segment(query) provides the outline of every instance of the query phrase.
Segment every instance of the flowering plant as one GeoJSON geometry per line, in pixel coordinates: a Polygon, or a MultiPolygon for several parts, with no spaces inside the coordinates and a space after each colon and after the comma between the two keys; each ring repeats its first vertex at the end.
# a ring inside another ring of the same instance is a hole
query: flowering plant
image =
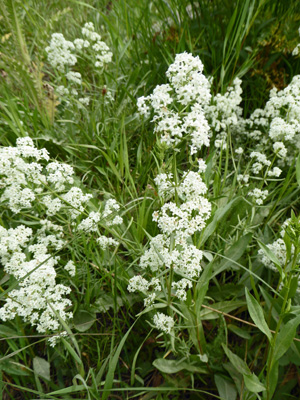
{"type": "Polygon", "coordinates": [[[57,267],[62,267],[72,278],[76,273],[76,266],[73,260],[63,263],[59,255],[69,242],[67,233],[70,228],[75,236],[82,233],[98,235],[97,241],[100,247],[104,249],[111,245],[118,245],[117,241],[111,237],[99,234],[99,222],[107,226],[114,226],[122,224],[122,218],[115,213],[121,208],[114,199],[110,199],[106,202],[103,211],[88,211],[88,203],[93,196],[85,193],[75,184],[74,171],[71,166],[55,161],[50,162],[50,158],[46,149],[38,150],[34,145],[32,139],[26,137],[17,139],[16,147],[4,147],[0,149],[1,193],[0,200],[2,209],[7,208],[7,215],[13,215],[15,222],[25,216],[26,222],[20,223],[14,228],[0,226],[0,257],[6,273],[15,279],[14,289],[8,292],[5,304],[0,310],[0,319],[4,320],[13,319],[17,314],[36,327],[39,332],[57,331],[61,327],[60,320],[67,321],[73,316],[69,308],[73,305],[66,296],[72,291],[66,275],[63,283],[57,283],[57,267]]]}

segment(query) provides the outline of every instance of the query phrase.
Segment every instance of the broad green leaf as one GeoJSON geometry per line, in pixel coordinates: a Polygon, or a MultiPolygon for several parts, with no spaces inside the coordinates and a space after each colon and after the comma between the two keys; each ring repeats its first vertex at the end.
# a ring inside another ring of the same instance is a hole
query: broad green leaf
{"type": "Polygon", "coordinates": [[[266,389],[265,388],[261,383],[258,378],[255,374],[251,372],[245,361],[230,351],[226,345],[222,343],[222,346],[225,352],[231,363],[239,373],[242,373],[244,378],[245,384],[247,387],[249,391],[256,393],[257,393],[266,389]]]}
{"type": "Polygon", "coordinates": [[[272,335],[270,330],[265,320],[264,314],[262,308],[255,298],[250,294],[247,288],[245,288],[246,297],[248,308],[249,313],[256,326],[267,336],[270,342],[271,342],[272,339],[272,335]]]}
{"type": "Polygon", "coordinates": [[[224,351],[231,363],[236,369],[236,370],[244,375],[249,375],[252,373],[251,372],[244,360],[243,360],[235,354],[231,352],[225,344],[222,344],[224,351]]]}
{"type": "Polygon", "coordinates": [[[236,369],[232,364],[233,363],[227,362],[229,363],[223,363],[223,366],[226,371],[227,371],[235,384],[237,388],[239,393],[241,393],[242,384],[243,386],[244,384],[243,379],[243,375],[239,372],[236,369]]]}
{"type": "Polygon", "coordinates": [[[273,365],[270,372],[269,381],[270,382],[269,387],[269,395],[271,399],[276,389],[278,381],[278,361],[276,361],[273,365]]]}
{"type": "Polygon", "coordinates": [[[237,391],[234,385],[227,379],[220,375],[215,374],[214,378],[220,397],[224,400],[235,400],[237,395],[237,391]]]}
{"type": "Polygon", "coordinates": [[[161,358],[157,359],[153,362],[154,367],[158,369],[159,371],[170,374],[176,373],[182,370],[186,370],[190,372],[197,373],[195,372],[202,373],[207,373],[207,369],[206,368],[193,365],[189,362],[185,361],[178,362],[178,360],[169,360],[161,358]]]}
{"type": "Polygon", "coordinates": [[[248,375],[244,374],[244,381],[246,386],[249,391],[256,393],[266,390],[265,386],[259,381],[258,377],[254,374],[250,374],[248,375]]]}
{"type": "Polygon", "coordinates": [[[289,298],[293,298],[295,295],[299,286],[299,280],[297,276],[296,276],[291,279],[290,289],[289,287],[288,299],[289,298]]]}
{"type": "Polygon", "coordinates": [[[280,304],[277,302],[274,303],[274,300],[272,296],[261,286],[259,286],[260,290],[261,293],[265,301],[267,309],[272,311],[271,312],[271,314],[273,319],[277,324],[281,310],[280,304]]]}
{"type": "Polygon", "coordinates": [[[284,324],[281,328],[275,342],[274,349],[273,357],[274,361],[276,361],[280,359],[290,347],[296,334],[296,330],[298,326],[300,323],[300,315],[299,315],[285,324],[284,324]]]}
{"type": "Polygon", "coordinates": [[[33,358],[33,367],[34,373],[49,381],[51,380],[50,377],[50,363],[44,359],[37,356],[33,358]]]}
{"type": "Polygon", "coordinates": [[[291,239],[287,233],[288,232],[285,232],[283,238],[286,248],[286,256],[287,260],[291,259],[292,251],[292,246],[291,239]]]}
{"type": "MultiPolygon", "coordinates": [[[[94,307],[95,308],[97,312],[107,312],[109,309],[114,307],[114,298],[112,294],[104,291],[99,291],[99,296],[95,302],[94,307]]],[[[123,305],[123,302],[120,296],[117,296],[116,301],[117,308],[118,308],[123,305]]]]}
{"type": "Polygon", "coordinates": [[[75,315],[73,319],[74,325],[75,328],[80,332],[84,332],[91,328],[91,327],[94,323],[96,319],[95,314],[92,314],[84,310],[79,310],[75,315]]]}
{"type": "Polygon", "coordinates": [[[16,331],[11,328],[4,325],[5,324],[0,324],[0,336],[10,337],[17,336],[23,336],[16,331]]]}

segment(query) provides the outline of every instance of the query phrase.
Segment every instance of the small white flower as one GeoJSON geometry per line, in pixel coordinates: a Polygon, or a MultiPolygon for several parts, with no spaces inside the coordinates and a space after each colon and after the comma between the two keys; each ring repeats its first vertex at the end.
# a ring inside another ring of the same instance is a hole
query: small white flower
{"type": "Polygon", "coordinates": [[[76,268],[74,263],[71,259],[65,266],[64,268],[70,275],[70,276],[74,277],[76,273],[76,268]]]}
{"type": "Polygon", "coordinates": [[[153,318],[153,322],[156,328],[163,331],[164,332],[170,334],[174,327],[175,322],[174,322],[173,318],[162,313],[156,313],[153,318]]]}

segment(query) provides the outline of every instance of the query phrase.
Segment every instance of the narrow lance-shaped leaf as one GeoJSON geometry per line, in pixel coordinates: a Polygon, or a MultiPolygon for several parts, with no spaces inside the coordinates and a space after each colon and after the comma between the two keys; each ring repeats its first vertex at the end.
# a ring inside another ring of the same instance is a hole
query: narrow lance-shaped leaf
{"type": "Polygon", "coordinates": [[[245,288],[246,298],[249,313],[256,326],[267,336],[270,342],[271,342],[272,338],[272,335],[270,330],[265,320],[264,314],[262,308],[255,298],[250,294],[247,288],[245,288]]]}
{"type": "Polygon", "coordinates": [[[244,379],[245,385],[249,391],[256,393],[266,390],[265,386],[259,381],[258,377],[254,374],[249,374],[251,375],[244,375],[244,379]]]}
{"type": "Polygon", "coordinates": [[[300,317],[299,315],[293,319],[289,321],[284,325],[282,326],[278,335],[275,342],[274,352],[273,356],[275,362],[278,360],[284,355],[291,345],[296,334],[296,330],[300,323],[300,317]]]}
{"type": "Polygon", "coordinates": [[[231,352],[225,344],[221,344],[225,352],[231,363],[237,371],[243,374],[244,381],[246,386],[248,390],[254,393],[257,393],[262,391],[265,390],[265,386],[260,382],[258,377],[253,373],[252,373],[250,369],[244,360],[243,360],[235,354],[231,352]]]}

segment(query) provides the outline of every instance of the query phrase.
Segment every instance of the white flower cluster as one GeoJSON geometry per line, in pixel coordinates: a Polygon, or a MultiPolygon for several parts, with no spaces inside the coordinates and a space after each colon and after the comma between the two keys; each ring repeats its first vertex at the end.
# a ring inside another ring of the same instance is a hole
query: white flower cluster
{"type": "Polygon", "coordinates": [[[127,288],[129,292],[134,292],[139,291],[141,292],[147,296],[144,301],[144,305],[145,307],[149,306],[153,303],[155,299],[157,294],[156,292],[160,292],[162,290],[161,285],[159,279],[155,278],[153,278],[149,281],[148,281],[140,275],[137,275],[130,279],[129,284],[127,288]]]}
{"type": "Polygon", "coordinates": [[[74,219],[84,211],[83,205],[93,196],[89,194],[84,195],[81,189],[77,187],[71,187],[67,192],[67,189],[74,181],[73,177],[74,173],[73,168],[66,164],[55,162],[46,163],[49,159],[48,153],[45,149],[41,150],[36,149],[31,138],[26,137],[17,139],[16,147],[4,147],[0,149],[0,187],[2,191],[0,198],[0,203],[7,204],[8,208],[15,213],[19,213],[22,209],[30,209],[35,201],[44,207],[45,211],[48,216],[53,216],[59,212],[63,212],[74,219]],[[57,193],[61,193],[66,192],[59,197],[57,197],[57,193]]]}
{"type": "Polygon", "coordinates": [[[237,180],[239,183],[244,185],[245,186],[249,186],[249,178],[250,178],[248,174],[238,174],[237,176],[237,180]]]}
{"type": "Polygon", "coordinates": [[[61,33],[54,33],[51,38],[50,45],[45,49],[48,56],[48,60],[53,67],[58,69],[60,72],[64,72],[66,67],[75,65],[77,61],[77,58],[74,53],[75,51],[75,47],[73,43],[69,41],[67,41],[61,33]]]}
{"type": "MultiPolygon", "coordinates": [[[[201,177],[207,168],[204,160],[198,159],[198,172],[191,171],[182,173],[181,178],[174,179],[173,173],[161,173],[156,176],[155,181],[159,195],[164,203],[161,208],[153,213],[153,219],[157,224],[161,232],[150,240],[149,246],[140,259],[140,267],[145,271],[145,276],[137,275],[129,280],[128,290],[132,292],[139,291],[147,296],[144,301],[144,305],[148,306],[165,293],[165,277],[172,277],[170,294],[184,302],[187,297],[186,291],[192,287],[192,280],[198,278],[202,268],[201,263],[204,253],[193,244],[193,235],[203,229],[211,213],[211,205],[205,196],[207,188],[201,177]],[[177,274],[183,279],[177,280],[177,274]],[[149,272],[151,279],[146,279],[149,272]]],[[[209,126],[204,113],[204,109],[211,101],[210,84],[203,74],[203,65],[200,59],[185,52],[177,55],[174,62],[167,70],[168,84],[157,86],[151,95],[139,98],[137,104],[140,115],[149,116],[152,109],[154,114],[153,121],[155,125],[154,132],[160,134],[160,141],[168,146],[176,146],[186,134],[190,140],[190,154],[194,154],[204,146],[209,146],[209,126]]],[[[175,324],[173,318],[158,312],[153,319],[156,328],[170,334],[175,324]]]]}
{"type": "Polygon", "coordinates": [[[153,322],[155,326],[157,329],[169,334],[171,333],[174,327],[175,322],[174,322],[173,318],[162,313],[156,313],[153,318],[153,322]]]}
{"type": "Polygon", "coordinates": [[[65,297],[71,291],[70,287],[56,283],[56,276],[55,265],[57,265],[59,258],[51,255],[51,250],[58,251],[63,247],[64,243],[62,239],[63,233],[59,230],[47,235],[45,231],[48,227],[44,226],[39,230],[35,234],[32,229],[21,225],[14,229],[6,229],[0,226],[0,259],[5,271],[16,279],[18,283],[18,288],[10,291],[5,304],[0,310],[0,319],[4,321],[12,319],[17,315],[21,316],[25,320],[37,327],[38,332],[55,331],[60,328],[59,317],[65,321],[72,317],[72,312],[67,312],[66,308],[71,306],[71,301],[65,297]]]}
{"type": "Polygon", "coordinates": [[[256,204],[261,205],[262,205],[264,200],[267,198],[268,194],[268,190],[263,190],[256,188],[255,188],[247,194],[250,196],[254,196],[253,197],[255,200],[256,204]]]}
{"type": "Polygon", "coordinates": [[[263,166],[267,166],[267,167],[271,165],[271,161],[267,160],[267,158],[265,155],[265,154],[258,152],[251,152],[250,157],[252,159],[256,159],[257,161],[252,166],[252,170],[254,174],[259,174],[263,168],[263,166]]]}
{"type": "Polygon", "coordinates": [[[201,261],[203,257],[203,252],[191,244],[187,244],[183,239],[179,242],[175,239],[174,249],[170,251],[170,238],[166,237],[166,235],[158,235],[151,239],[149,248],[141,258],[140,263],[141,268],[145,269],[148,267],[153,272],[162,270],[165,268],[174,268],[174,271],[184,275],[191,279],[195,278],[200,275],[201,267],[201,261]]]}
{"type": "Polygon", "coordinates": [[[227,133],[230,128],[233,132],[237,130],[242,116],[242,108],[240,107],[242,90],[241,85],[242,81],[238,78],[234,78],[233,85],[228,87],[226,92],[223,95],[219,93],[213,96],[211,104],[206,105],[204,109],[206,118],[208,119],[210,127],[217,133],[214,144],[216,148],[226,149],[227,143],[227,133]]]}
{"type": "MultiPolygon", "coordinates": [[[[95,60],[94,64],[96,68],[101,68],[112,60],[112,53],[106,43],[101,40],[101,36],[95,31],[93,23],[87,22],[82,29],[82,34],[83,38],[76,38],[73,42],[67,41],[61,33],[53,33],[50,44],[46,49],[49,63],[60,72],[64,73],[68,83],[68,88],[64,85],[59,85],[56,90],[61,97],[70,94],[77,97],[79,88],[82,86],[82,77],[81,73],[70,70],[70,68],[77,64],[78,56],[82,57],[87,53],[92,56],[95,60]]],[[[80,97],[78,100],[80,106],[89,104],[90,98],[88,97],[80,97]]]]}
{"type": "Polygon", "coordinates": [[[205,226],[205,221],[209,218],[211,210],[211,205],[207,199],[202,195],[206,193],[207,189],[199,174],[191,171],[184,175],[184,179],[177,187],[177,193],[182,201],[182,205],[177,205],[173,202],[168,202],[163,205],[160,211],[153,214],[153,220],[157,222],[159,227],[163,233],[168,236],[175,234],[175,240],[179,243],[183,242],[197,231],[201,231],[205,226]]]}
{"type": "MultiPolygon", "coordinates": [[[[123,220],[120,216],[115,214],[120,208],[119,204],[113,199],[109,199],[106,203],[103,212],[91,212],[87,218],[83,219],[80,223],[77,228],[84,232],[94,232],[98,231],[98,225],[100,221],[105,221],[106,226],[113,226],[122,224],[123,220]]],[[[119,244],[115,239],[101,235],[97,240],[98,243],[104,251],[108,246],[115,246],[119,244]]]]}
{"type": "Polygon", "coordinates": [[[154,115],[152,121],[155,122],[154,132],[160,134],[160,141],[168,146],[176,146],[184,135],[188,135],[191,140],[191,154],[195,153],[204,146],[209,146],[209,126],[203,111],[204,107],[209,103],[211,98],[210,89],[210,83],[203,74],[203,65],[198,56],[194,57],[190,54],[185,52],[176,55],[174,63],[170,65],[166,73],[170,83],[158,86],[154,90],[152,94],[146,97],[140,97],[137,102],[138,109],[140,114],[148,117],[152,108],[154,115]],[[185,106],[181,112],[176,111],[181,106],[185,106]]]}
{"type": "MultiPolygon", "coordinates": [[[[4,147],[0,149],[0,201],[2,208],[7,207],[14,215],[14,219],[18,218],[18,214],[25,210],[33,228],[24,226],[24,216],[22,215],[22,223],[16,227],[7,229],[0,225],[0,260],[6,273],[14,277],[18,285],[16,289],[10,291],[5,301],[5,305],[0,309],[0,319],[5,320],[12,319],[18,315],[35,326],[39,332],[56,331],[60,328],[59,319],[67,320],[72,317],[72,313],[65,310],[73,304],[66,296],[71,292],[71,287],[56,283],[57,276],[55,267],[63,263],[56,254],[64,247],[66,243],[64,226],[60,225],[62,220],[70,220],[72,226],[79,231],[88,232],[94,232],[100,219],[97,212],[91,212],[87,218],[78,223],[76,219],[86,213],[85,206],[92,196],[91,194],[84,194],[80,188],[74,186],[74,169],[68,165],[54,161],[49,163],[49,156],[46,149],[38,150],[34,145],[32,139],[27,137],[17,139],[16,147],[4,147]]],[[[122,224],[122,218],[115,214],[120,208],[114,199],[110,199],[106,203],[101,217],[107,226],[122,224]]],[[[76,266],[70,259],[63,268],[73,277],[76,273],[76,266]]],[[[106,245],[118,244],[114,239],[101,236],[97,240],[102,246],[106,240],[106,245]]]]}
{"type": "Polygon", "coordinates": [[[85,42],[86,44],[89,40],[91,42],[91,46],[95,53],[95,57],[97,61],[95,62],[95,66],[101,68],[112,60],[112,53],[109,48],[106,44],[105,42],[101,41],[101,36],[96,32],[95,31],[93,23],[89,22],[87,23],[86,23],[82,29],[82,34],[85,38],[85,42]]]}
{"type": "MultiPolygon", "coordinates": [[[[266,246],[272,251],[279,261],[282,267],[283,265],[284,267],[286,260],[286,247],[284,242],[283,239],[279,239],[268,245],[266,246]]],[[[264,265],[274,271],[278,272],[278,270],[272,261],[267,257],[262,249],[260,249],[257,253],[261,256],[261,260],[264,265]]]]}
{"type": "MultiPolygon", "coordinates": [[[[175,291],[175,295],[182,301],[186,300],[186,290],[192,287],[191,280],[197,278],[202,270],[201,261],[204,253],[191,243],[191,238],[194,233],[202,230],[205,225],[205,221],[209,218],[211,211],[211,205],[203,195],[207,192],[207,188],[198,172],[189,171],[183,175],[182,181],[178,184],[172,181],[172,174],[161,174],[157,176],[156,181],[160,195],[165,198],[171,198],[177,195],[180,203],[177,205],[174,201],[165,202],[159,211],[153,212],[153,220],[157,222],[162,233],[152,238],[148,248],[140,259],[140,267],[146,271],[151,271],[151,274],[156,274],[160,276],[162,272],[172,270],[184,278],[177,282],[172,282],[172,287],[175,291]]],[[[140,291],[147,295],[147,297],[144,302],[146,306],[152,304],[156,298],[161,287],[157,278],[154,286],[153,279],[148,280],[138,274],[129,280],[128,290],[132,292],[135,291],[140,291]]],[[[199,161],[199,167],[204,170],[203,163],[199,161]]]]}
{"type": "Polygon", "coordinates": [[[279,91],[275,87],[271,90],[269,99],[264,109],[256,109],[252,114],[249,119],[245,120],[245,127],[247,135],[259,141],[256,149],[263,148],[263,152],[273,151],[281,158],[280,162],[282,165],[291,163],[300,149],[300,75],[296,75],[287,87],[279,91]],[[254,132],[260,132],[260,134],[251,135],[254,132]]]}
{"type": "Polygon", "coordinates": [[[177,101],[183,105],[187,105],[194,102],[203,106],[209,103],[211,98],[210,89],[210,84],[206,77],[202,74],[203,70],[203,65],[199,57],[195,57],[191,54],[184,52],[176,55],[174,63],[170,65],[166,73],[171,85],[175,91],[177,96],[177,101]]]}
{"type": "Polygon", "coordinates": [[[192,288],[192,282],[189,280],[184,278],[176,282],[172,282],[172,289],[173,287],[176,291],[175,295],[180,299],[180,300],[185,301],[187,296],[186,291],[187,288],[192,288]]]}

